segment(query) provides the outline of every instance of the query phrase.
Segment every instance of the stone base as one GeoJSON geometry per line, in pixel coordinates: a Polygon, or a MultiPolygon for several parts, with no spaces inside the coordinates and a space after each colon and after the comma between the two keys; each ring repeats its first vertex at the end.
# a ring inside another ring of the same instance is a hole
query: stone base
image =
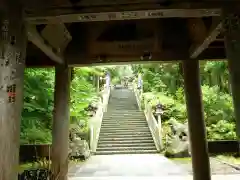
{"type": "Polygon", "coordinates": [[[188,151],[182,151],[184,152],[179,152],[175,154],[174,154],[167,152],[165,154],[166,157],[171,158],[183,158],[190,157],[190,155],[188,151]]]}

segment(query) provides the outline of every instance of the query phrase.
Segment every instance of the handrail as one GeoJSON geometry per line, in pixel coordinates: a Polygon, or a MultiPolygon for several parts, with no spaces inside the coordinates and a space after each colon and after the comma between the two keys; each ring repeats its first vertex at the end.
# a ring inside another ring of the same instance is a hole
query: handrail
{"type": "MultiPolygon", "coordinates": [[[[153,113],[151,104],[145,100],[144,101],[144,113],[150,130],[156,147],[159,152],[163,147],[162,144],[162,132],[161,121],[161,117],[159,114],[158,123],[153,114],[153,113]]],[[[142,104],[142,89],[140,89],[140,90],[136,88],[136,85],[134,85],[134,90],[138,105],[139,109],[140,110],[141,110],[142,104]]]]}
{"type": "Polygon", "coordinates": [[[101,93],[102,98],[103,99],[98,102],[98,108],[95,115],[91,118],[89,122],[90,136],[90,149],[92,153],[95,153],[97,148],[97,145],[99,137],[102,122],[103,114],[103,113],[107,111],[107,107],[109,99],[110,93],[110,88],[106,86],[104,86],[104,88],[101,93]]]}
{"type": "MultiPolygon", "coordinates": [[[[160,151],[162,148],[162,134],[161,121],[157,122],[157,121],[154,116],[152,112],[152,108],[150,103],[149,103],[145,100],[144,104],[145,106],[144,112],[146,117],[147,122],[151,132],[155,145],[158,151],[160,151]]],[[[160,118],[159,119],[160,121],[160,118]]]]}
{"type": "Polygon", "coordinates": [[[137,102],[139,110],[142,110],[142,101],[141,103],[142,95],[142,90],[137,89],[136,85],[134,84],[133,83],[133,88],[134,92],[137,102]]]}

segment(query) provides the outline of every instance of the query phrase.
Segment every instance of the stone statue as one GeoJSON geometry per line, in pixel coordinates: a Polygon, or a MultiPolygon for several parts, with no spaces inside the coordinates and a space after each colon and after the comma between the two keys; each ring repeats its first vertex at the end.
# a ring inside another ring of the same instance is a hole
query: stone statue
{"type": "Polygon", "coordinates": [[[72,137],[72,141],[70,143],[69,147],[69,151],[70,157],[83,157],[85,159],[89,158],[90,154],[90,151],[89,146],[86,140],[81,140],[81,138],[76,136],[76,134],[73,134],[72,137]]]}
{"type": "Polygon", "coordinates": [[[172,119],[169,120],[169,125],[171,126],[172,134],[170,138],[167,143],[168,145],[166,149],[166,154],[167,156],[178,157],[185,157],[190,155],[190,146],[188,138],[188,123],[183,124],[172,118],[172,119]]]}

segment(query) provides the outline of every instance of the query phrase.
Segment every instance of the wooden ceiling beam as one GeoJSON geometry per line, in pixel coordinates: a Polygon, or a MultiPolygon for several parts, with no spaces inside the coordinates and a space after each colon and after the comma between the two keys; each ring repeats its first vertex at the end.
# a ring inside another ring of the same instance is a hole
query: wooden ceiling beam
{"type": "Polygon", "coordinates": [[[50,59],[60,64],[62,64],[64,63],[64,59],[61,56],[54,52],[53,47],[45,43],[44,39],[41,36],[38,32],[35,25],[27,25],[26,27],[28,38],[28,40],[38,47],[41,51],[45,53],[50,59]]]}
{"type": "MultiPolygon", "coordinates": [[[[122,56],[124,55],[109,56],[104,60],[97,59],[96,57],[90,55],[86,55],[71,57],[73,58],[69,57],[67,58],[71,61],[68,62],[68,66],[73,67],[94,66],[105,65],[128,64],[139,64],[150,63],[171,62],[176,62],[181,61],[188,60],[188,55],[186,54],[181,53],[177,53],[174,51],[166,51],[160,54],[153,54],[153,55],[152,59],[148,59],[142,60],[137,56],[122,56]]],[[[26,67],[36,68],[47,67],[53,67],[57,64],[52,61],[50,61],[49,57],[45,56],[44,54],[34,53],[34,55],[31,55],[27,54],[26,63],[26,67]]],[[[207,49],[207,50],[203,52],[200,56],[197,57],[198,60],[204,60],[213,61],[226,60],[226,56],[225,53],[226,52],[221,49],[207,49]]],[[[31,49],[28,50],[31,51],[31,49]]]]}
{"type": "Polygon", "coordinates": [[[167,18],[172,18],[176,17],[180,18],[197,17],[205,17],[220,16],[221,14],[221,10],[219,9],[153,9],[151,10],[147,9],[143,9],[145,10],[125,11],[118,11],[102,12],[100,11],[96,13],[81,13],[65,14],[49,16],[32,17],[28,17],[27,16],[26,21],[31,24],[51,24],[79,22],[93,22],[105,21],[128,20],[146,19],[167,18]]]}
{"type": "Polygon", "coordinates": [[[190,49],[190,58],[193,59],[197,58],[204,50],[208,48],[211,43],[216,40],[217,36],[219,36],[223,29],[223,23],[221,20],[219,23],[219,20],[216,24],[215,21],[207,34],[207,36],[203,39],[201,43],[195,44],[192,45],[190,49]]]}

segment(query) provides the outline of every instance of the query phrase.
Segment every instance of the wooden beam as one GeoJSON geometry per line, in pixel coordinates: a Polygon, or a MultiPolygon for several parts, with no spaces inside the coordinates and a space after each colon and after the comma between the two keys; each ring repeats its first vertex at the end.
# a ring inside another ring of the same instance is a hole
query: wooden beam
{"type": "Polygon", "coordinates": [[[195,17],[193,18],[200,17],[221,16],[221,10],[216,8],[214,9],[165,9],[159,8],[161,9],[147,9],[128,11],[124,10],[120,11],[114,11],[114,9],[111,10],[113,11],[105,12],[99,11],[96,13],[80,13],[64,14],[48,16],[28,17],[26,19],[27,22],[31,24],[52,24],[60,23],[83,22],[90,22],[105,21],[128,20],[145,19],[168,18],[172,18],[176,17],[180,18],[195,17]]]}
{"type": "Polygon", "coordinates": [[[198,57],[204,50],[208,48],[208,47],[212,42],[216,40],[217,36],[222,32],[223,28],[223,22],[221,21],[222,22],[214,23],[213,25],[205,39],[200,43],[198,44],[194,44],[190,49],[190,58],[194,59],[198,57]]]}
{"type": "Polygon", "coordinates": [[[68,140],[69,142],[69,125],[70,109],[69,105],[70,99],[70,92],[71,76],[71,72],[70,68],[63,66],[65,65],[61,65],[56,67],[55,76],[55,82],[54,105],[53,117],[52,144],[52,171],[53,175],[52,179],[65,180],[67,180],[68,166],[68,149],[69,145],[68,140]]]}
{"type": "MultiPolygon", "coordinates": [[[[231,86],[230,88],[233,99],[233,103],[235,116],[236,124],[236,131],[237,139],[240,146],[240,96],[239,92],[240,88],[240,80],[239,82],[240,75],[240,71],[239,67],[240,63],[239,61],[240,55],[240,28],[239,26],[240,16],[236,16],[236,17],[229,16],[228,21],[228,26],[226,30],[225,37],[225,43],[226,51],[228,62],[230,78],[230,82],[231,86]]],[[[240,154],[240,147],[239,145],[238,153],[240,154]]]]}
{"type": "Polygon", "coordinates": [[[59,55],[55,53],[54,54],[53,48],[49,45],[45,44],[45,42],[43,38],[41,36],[37,31],[36,26],[32,25],[27,25],[26,28],[27,26],[27,30],[28,40],[30,41],[34,44],[40,49],[51,59],[56,62],[60,64],[63,64],[64,62],[64,58],[59,55]]]}
{"type": "MultiPolygon", "coordinates": [[[[170,62],[174,62],[188,59],[188,54],[181,54],[177,53],[174,51],[170,52],[165,52],[165,53],[161,55],[153,54],[151,60],[141,60],[139,56],[124,56],[120,55],[116,56],[107,56],[107,59],[103,61],[98,60],[95,56],[88,55],[82,56],[78,55],[74,57],[71,57],[67,56],[68,62],[68,66],[71,67],[76,67],[93,66],[106,65],[137,64],[149,63],[170,62]]],[[[27,55],[26,62],[26,67],[33,68],[54,67],[57,65],[52,61],[50,61],[49,57],[42,55],[43,56],[36,55],[38,56],[31,56],[27,55]]],[[[218,61],[226,60],[225,52],[221,49],[208,49],[196,58],[199,60],[218,61]]]]}
{"type": "Polygon", "coordinates": [[[182,62],[183,67],[185,96],[186,100],[187,111],[188,119],[188,126],[190,137],[190,146],[192,159],[193,175],[193,180],[211,180],[210,166],[208,152],[206,137],[205,123],[204,118],[204,113],[202,99],[201,86],[200,82],[199,61],[195,59],[193,60],[186,60],[182,62]]]}
{"type": "Polygon", "coordinates": [[[1,36],[0,41],[0,50],[1,54],[0,61],[0,112],[1,115],[0,120],[0,180],[14,180],[18,179],[18,173],[17,168],[19,164],[20,128],[21,117],[21,113],[23,105],[23,89],[25,56],[26,46],[26,41],[27,39],[26,34],[23,30],[24,25],[23,21],[22,10],[19,1],[5,0],[0,2],[4,5],[0,5],[1,9],[1,17],[0,22],[1,26],[0,31],[1,36]]]}

